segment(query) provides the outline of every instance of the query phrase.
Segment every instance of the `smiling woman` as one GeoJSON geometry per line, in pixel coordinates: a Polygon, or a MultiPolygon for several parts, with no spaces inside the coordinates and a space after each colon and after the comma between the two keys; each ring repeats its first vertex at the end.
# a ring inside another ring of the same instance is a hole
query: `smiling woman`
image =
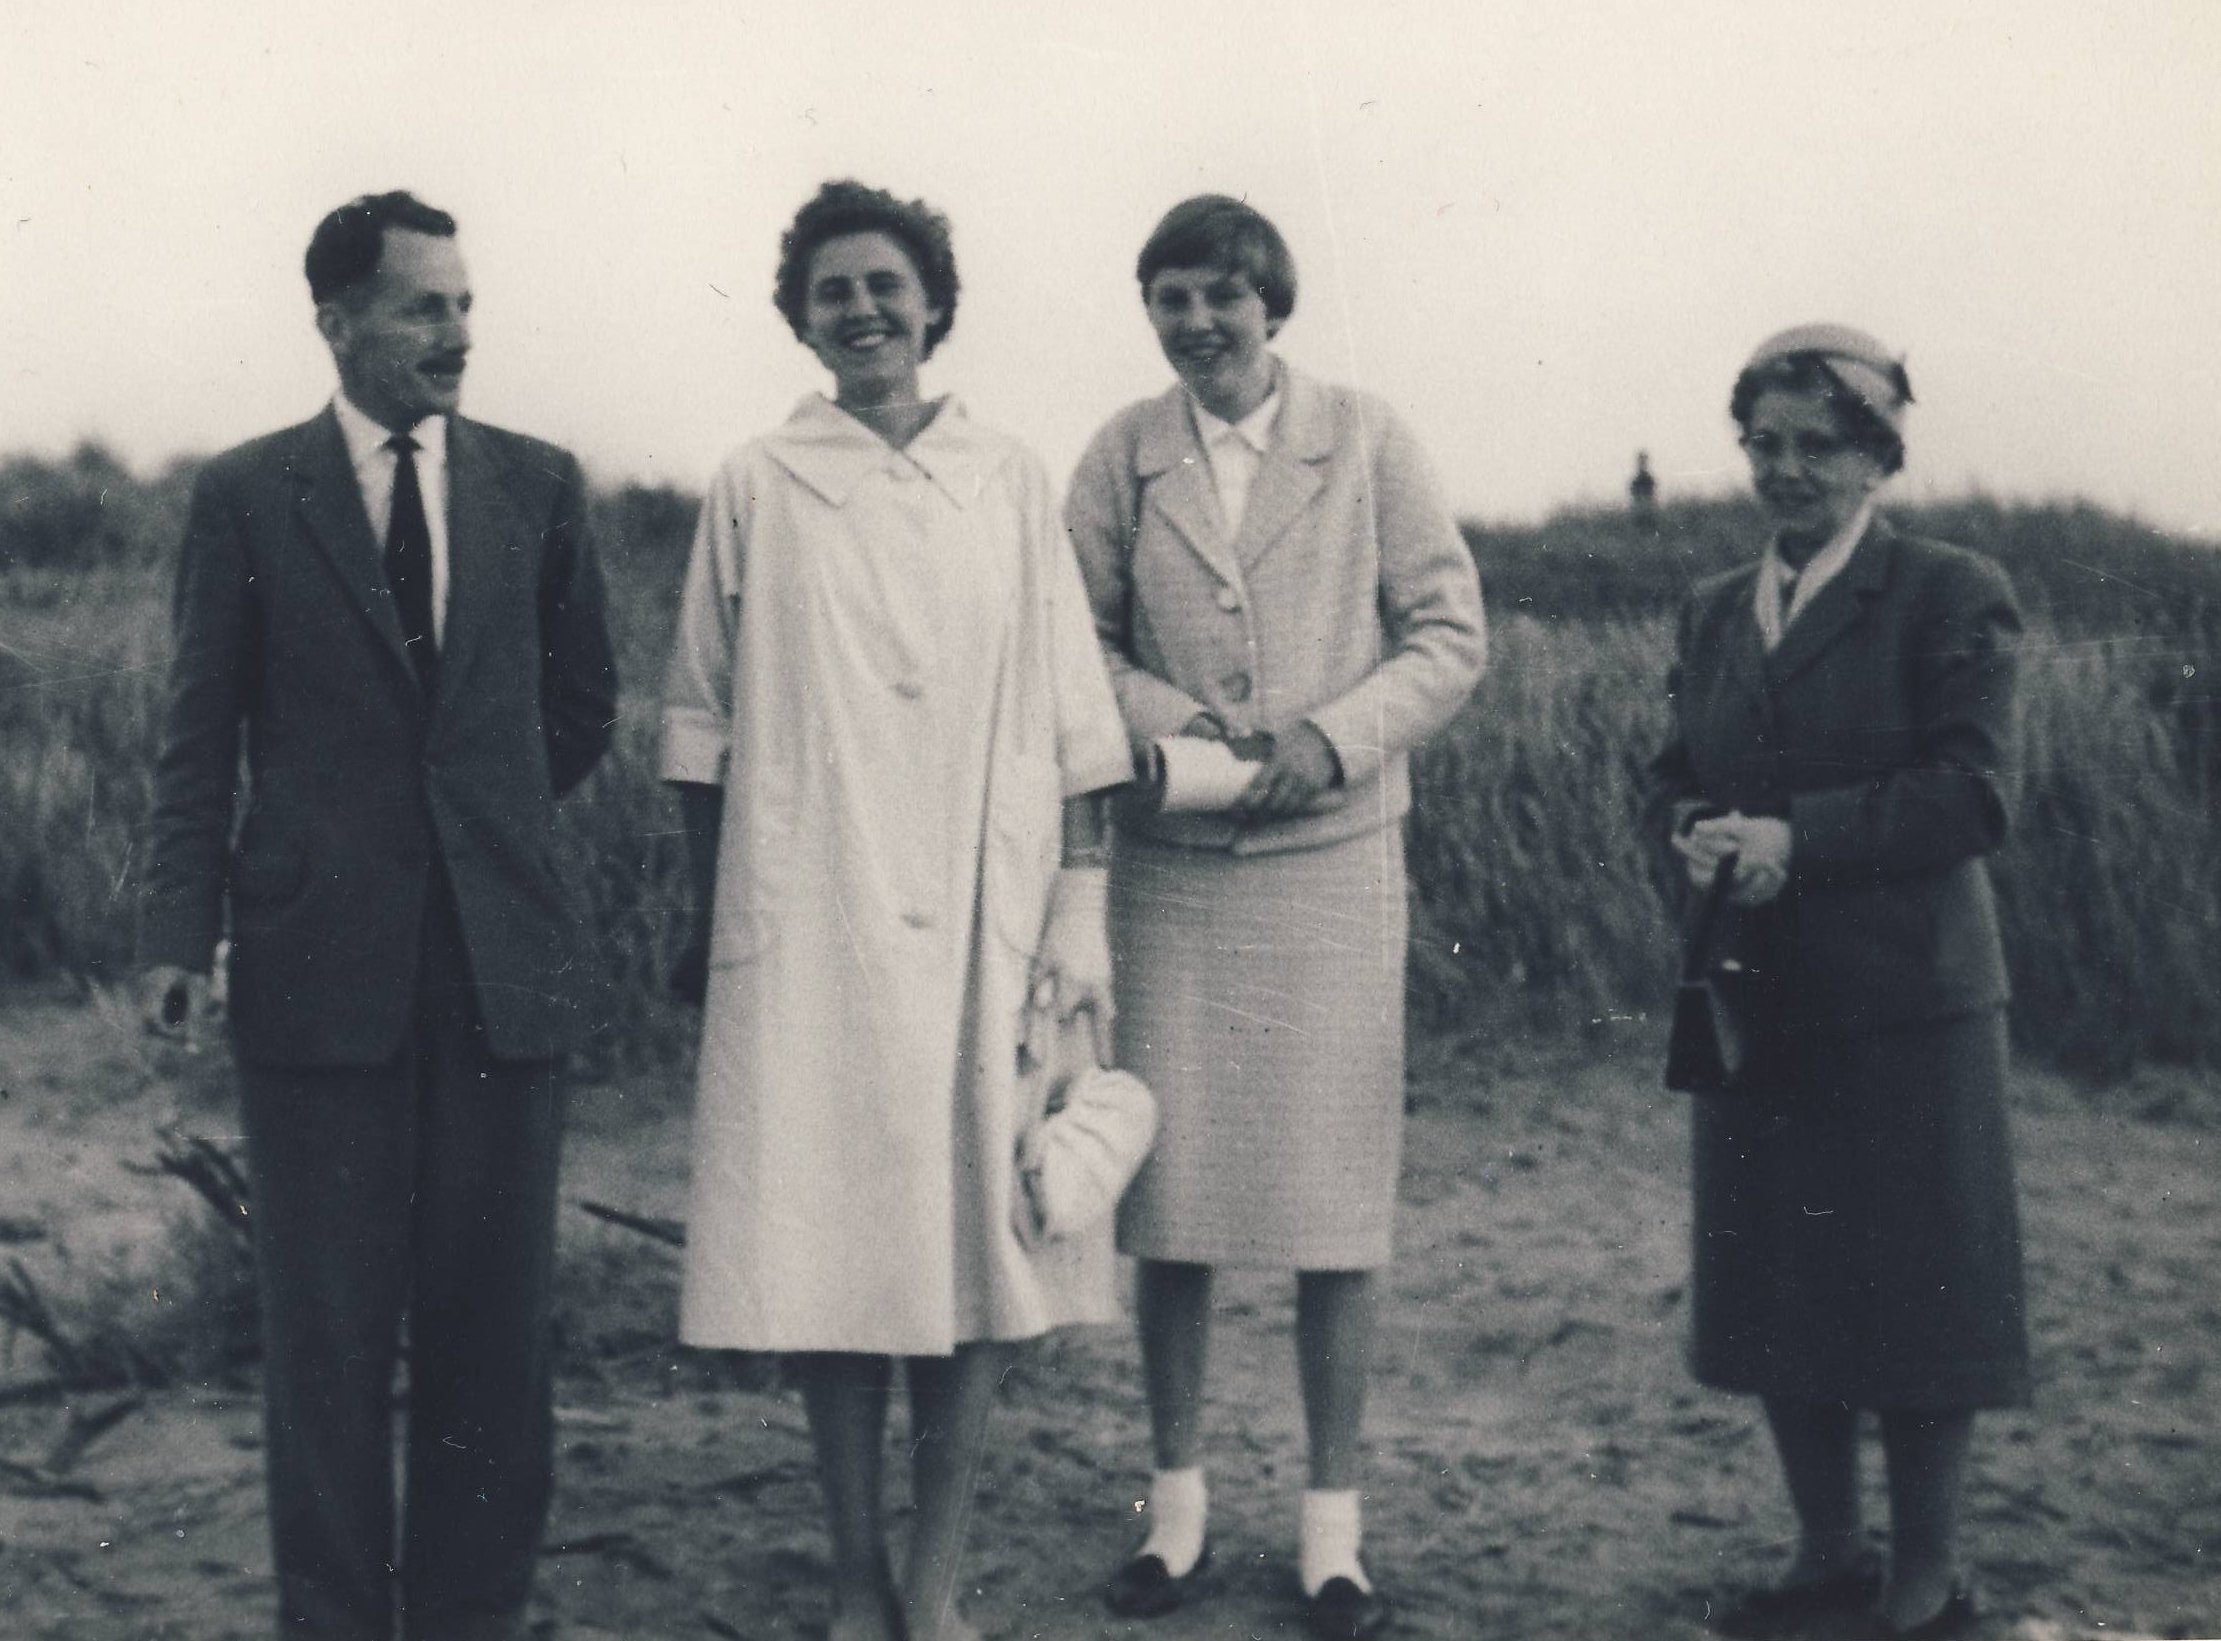
{"type": "Polygon", "coordinates": [[[1074,480],[1066,514],[1131,738],[1164,760],[1207,741],[1250,778],[1213,811],[1135,808],[1115,838],[1111,924],[1119,987],[1118,1057],[1157,1093],[1164,1119],[1155,1151],[1120,1209],[1120,1246],[1139,1260],[1137,1304],[1155,1459],[1143,1544],[1107,1581],[1104,1600],[1121,1617],[1155,1617],[1198,1595],[1209,1557],[1201,1420],[1214,1269],[1249,1265],[1297,1273],[1297,1348],[1311,1450],[1297,1561],[1313,1634],[1335,1641],[1377,1633],[1389,1610],[1359,1559],[1361,1419],[1380,1270],[1388,1264],[1402,1139],[1405,888],[1400,822],[1410,803],[1409,752],[1450,719],[1477,679],[1486,646],[1476,572],[1422,451],[1385,403],[1294,370],[1269,348],[1296,303],[1294,260],[1275,224],[1243,201],[1202,194],[1170,209],[1135,264],[1145,314],[1177,384],[1120,412],[1098,433],[1074,480]]]}
{"type": "Polygon", "coordinates": [[[952,325],[958,290],[947,222],[927,206],[840,181],[805,204],[783,239],[774,299],[796,336],[828,369],[834,395],[806,397],[782,427],[729,456],[704,498],[666,691],[662,773],[679,787],[706,921],[696,970],[705,1001],[682,1337],[701,1346],[794,1352],[815,1440],[833,1544],[834,1635],[844,1641],[929,1641],[967,1633],[949,1613],[961,1524],[992,1393],[1011,1345],[1067,1314],[1013,1231],[1019,1023],[1044,987],[1071,1011],[1108,993],[1101,868],[1059,870],[1060,805],[1129,778],[1132,761],[1045,475],[1032,453],[919,390],[920,367],[952,325]],[[914,1524],[909,1564],[898,1581],[884,1548],[879,1469],[892,1357],[906,1357],[912,1414],[914,1524]]]}

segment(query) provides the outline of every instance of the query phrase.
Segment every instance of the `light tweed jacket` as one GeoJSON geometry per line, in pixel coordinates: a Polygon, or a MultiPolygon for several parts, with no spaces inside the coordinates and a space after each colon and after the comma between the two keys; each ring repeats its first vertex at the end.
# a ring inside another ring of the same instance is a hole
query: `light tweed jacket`
{"type": "Polygon", "coordinates": [[[1252,825],[1221,815],[1150,816],[1137,823],[1158,840],[1251,853],[1318,846],[1393,824],[1410,808],[1408,752],[1456,713],[1480,674],[1487,647],[1478,575],[1421,448],[1388,407],[1373,395],[1320,382],[1283,364],[1281,412],[1235,536],[1226,538],[1209,467],[1181,386],[1123,409],[1096,435],[1075,474],[1065,513],[1126,723],[1137,748],[1212,711],[1236,734],[1284,730],[1308,718],[1333,745],[1345,778],[1302,816],[1252,825]]]}

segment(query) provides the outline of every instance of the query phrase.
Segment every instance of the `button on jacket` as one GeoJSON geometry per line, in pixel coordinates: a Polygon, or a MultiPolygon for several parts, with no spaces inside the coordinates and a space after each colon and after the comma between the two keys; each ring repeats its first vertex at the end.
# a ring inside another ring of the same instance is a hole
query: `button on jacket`
{"type": "Polygon", "coordinates": [[[1485,630],[1477,571],[1418,443],[1380,399],[1282,367],[1281,411],[1236,530],[1228,537],[1185,389],[1178,386],[1118,413],[1093,440],[1074,477],[1065,512],[1128,731],[1138,746],[1181,731],[1199,712],[1212,712],[1236,734],[1313,723],[1334,747],[1344,777],[1303,815],[1251,825],[1225,815],[1152,816],[1135,823],[1159,840],[1246,853],[1317,846],[1392,824],[1410,808],[1408,751],[1451,719],[1468,695],[1485,660],[1485,630]]]}
{"type": "Polygon", "coordinates": [[[2009,992],[1996,906],[1984,860],[2006,833],[2018,612],[2008,580],[1992,562],[1962,548],[1899,534],[1877,517],[1841,571],[1818,591],[1769,654],[1753,614],[1754,564],[1699,583],[1684,608],[1672,680],[1673,734],[1652,767],[1652,825],[1661,836],[1699,805],[1786,818],[1794,829],[1789,884],[1777,901],[1740,919],[1738,937],[1752,963],[1777,970],[1800,1022],[1874,1030],[2001,1005],[2009,992]]]}

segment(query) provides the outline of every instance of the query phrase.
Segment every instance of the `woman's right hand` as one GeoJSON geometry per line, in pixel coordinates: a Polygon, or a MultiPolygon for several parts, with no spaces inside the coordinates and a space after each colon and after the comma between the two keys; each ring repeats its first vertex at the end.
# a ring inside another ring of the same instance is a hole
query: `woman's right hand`
{"type": "Polygon", "coordinates": [[[1734,903],[1747,907],[1764,905],[1778,897],[1787,880],[1792,833],[1788,822],[1775,817],[1749,816],[1733,811],[1699,818],[1673,836],[1672,845],[1684,861],[1691,884],[1700,890],[1709,886],[1722,859],[1735,855],[1738,861],[1734,883],[1734,903]]]}

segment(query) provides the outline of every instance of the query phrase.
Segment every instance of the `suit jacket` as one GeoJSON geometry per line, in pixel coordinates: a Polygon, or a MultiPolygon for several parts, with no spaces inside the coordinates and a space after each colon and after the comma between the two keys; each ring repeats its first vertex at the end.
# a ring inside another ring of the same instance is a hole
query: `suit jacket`
{"type": "Polygon", "coordinates": [[[1283,366],[1282,409],[1235,535],[1226,538],[1208,465],[1181,386],[1123,409],[1094,438],[1073,480],[1065,514],[1129,733],[1139,748],[1210,710],[1234,732],[1280,731],[1308,718],[1332,743],[1344,777],[1304,815],[1249,826],[1222,815],[1148,815],[1134,823],[1164,841],[1253,852],[1321,845],[1392,824],[1410,808],[1408,752],[1452,717],[1470,693],[1485,659],[1485,629],[1476,567],[1419,445],[1383,401],[1283,366]]]}
{"type": "Polygon", "coordinates": [[[429,700],[406,651],[382,563],[334,412],[218,455],[198,475],[178,564],[173,616],[176,643],[155,786],[141,941],[143,959],[206,970],[229,913],[232,1027],[239,1056],[251,1063],[306,1066],[379,1065],[400,1053],[409,1026],[428,892],[440,867],[451,884],[491,1051],[500,1058],[543,1058],[577,1045],[590,1022],[579,918],[554,857],[554,799],[583,779],[607,746],[615,713],[615,677],[581,471],[570,455],[546,443],[457,417],[448,431],[449,592],[436,689],[429,700]]]}
{"type": "Polygon", "coordinates": [[[1897,534],[1877,518],[1846,563],[1766,654],[1752,609],[1755,564],[1699,583],[1684,606],[1671,682],[1672,736],[1652,766],[1652,820],[1661,836],[1703,807],[1788,818],[1794,832],[1788,885],[1773,905],[1740,917],[1741,956],[1777,983],[1773,995],[1790,1019],[1836,1027],[1878,1027],[1938,1018],[2004,1003],[2009,986],[1985,856],[2003,839],[2014,728],[2015,643],[2021,623],[2008,579],[1991,561],[1957,547],[1897,534]]]}

